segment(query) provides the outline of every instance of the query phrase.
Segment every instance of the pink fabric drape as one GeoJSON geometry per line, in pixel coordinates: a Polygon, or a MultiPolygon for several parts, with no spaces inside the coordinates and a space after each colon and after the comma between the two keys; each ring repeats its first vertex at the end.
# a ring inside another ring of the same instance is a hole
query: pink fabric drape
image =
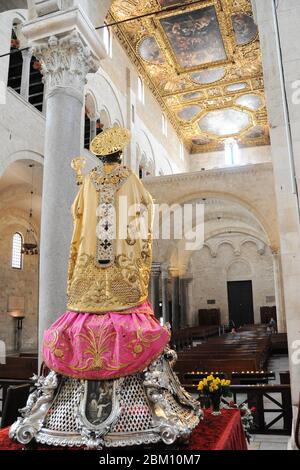
{"type": "Polygon", "coordinates": [[[156,358],[160,355],[169,341],[170,337],[168,330],[160,325],[154,315],[150,304],[147,302],[139,306],[120,312],[108,312],[102,315],[83,313],[67,312],[58,319],[44,334],[43,353],[45,364],[51,369],[64,375],[80,379],[92,379],[97,380],[110,379],[133,374],[143,370],[156,358]]]}

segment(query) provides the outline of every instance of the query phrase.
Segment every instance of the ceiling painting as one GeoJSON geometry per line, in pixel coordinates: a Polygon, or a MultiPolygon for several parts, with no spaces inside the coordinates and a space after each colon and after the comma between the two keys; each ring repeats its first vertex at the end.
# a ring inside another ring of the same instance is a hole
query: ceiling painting
{"type": "Polygon", "coordinates": [[[115,0],[111,8],[108,21],[117,21],[130,20],[114,27],[114,32],[166,113],[181,139],[191,153],[207,152],[223,149],[225,140],[230,136],[236,138],[240,146],[269,145],[269,130],[267,113],[265,104],[263,74],[259,39],[257,28],[253,18],[250,0],[185,0],[115,0]]]}

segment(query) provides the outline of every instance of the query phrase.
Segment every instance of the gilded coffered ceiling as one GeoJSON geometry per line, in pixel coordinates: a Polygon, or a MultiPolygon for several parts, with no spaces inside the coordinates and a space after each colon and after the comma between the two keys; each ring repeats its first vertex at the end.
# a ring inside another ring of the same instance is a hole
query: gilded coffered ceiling
{"type": "Polygon", "coordinates": [[[269,144],[269,131],[265,100],[260,46],[257,28],[253,20],[250,0],[115,0],[111,9],[109,20],[118,22],[141,15],[148,15],[141,18],[120,23],[114,27],[114,31],[165,111],[178,133],[191,153],[206,152],[222,149],[227,138],[236,138],[241,146],[253,146],[269,144]]]}

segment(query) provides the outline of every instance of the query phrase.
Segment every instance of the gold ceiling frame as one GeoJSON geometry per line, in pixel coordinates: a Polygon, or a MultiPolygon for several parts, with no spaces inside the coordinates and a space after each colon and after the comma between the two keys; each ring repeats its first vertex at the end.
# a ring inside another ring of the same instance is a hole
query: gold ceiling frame
{"type": "MultiPolygon", "coordinates": [[[[232,11],[231,13],[231,17],[233,32],[235,36],[235,33],[233,25],[233,19],[232,21],[233,16],[238,14],[242,14],[251,18],[252,20],[253,18],[253,16],[252,11],[246,10],[248,11],[232,11]]],[[[252,40],[244,44],[236,44],[237,48],[242,48],[246,46],[248,46],[255,42],[259,39],[259,32],[258,29],[256,34],[252,39],[252,40]]]]}
{"type": "MultiPolygon", "coordinates": [[[[222,104],[218,104],[218,108],[221,109],[225,107],[230,107],[235,105],[243,110],[247,111],[256,112],[260,110],[265,107],[265,99],[261,91],[255,91],[249,86],[247,88],[233,92],[224,93],[223,89],[219,95],[211,96],[206,95],[201,98],[191,98],[190,100],[182,101],[177,102],[177,104],[174,103],[174,111],[176,114],[185,108],[194,105],[196,105],[202,108],[201,115],[203,111],[204,112],[210,111],[215,109],[215,104],[211,105],[206,102],[211,99],[216,101],[221,100],[226,100],[226,105],[222,104]],[[258,96],[261,100],[261,106],[256,110],[237,104],[236,104],[236,100],[242,96],[246,96],[247,95],[254,95],[258,96]]],[[[192,123],[199,115],[200,111],[195,117],[188,121],[182,121],[192,123]]],[[[181,99],[181,95],[176,95],[177,99],[181,99]]]]}
{"type": "Polygon", "coordinates": [[[265,104],[264,93],[263,74],[258,36],[253,37],[248,43],[238,45],[235,40],[232,16],[239,13],[253,18],[250,0],[208,0],[196,5],[185,4],[172,11],[162,7],[157,0],[116,0],[109,19],[117,20],[133,17],[138,14],[149,13],[150,17],[133,19],[129,22],[115,26],[113,30],[136,67],[138,72],[143,78],[168,117],[178,136],[182,140],[188,151],[198,153],[222,150],[225,137],[203,132],[198,125],[198,121],[210,111],[226,108],[233,108],[250,115],[253,125],[234,135],[240,142],[241,147],[269,144],[269,131],[266,107],[262,104],[257,111],[234,103],[241,96],[251,94],[259,95],[265,104]],[[200,10],[208,6],[214,6],[227,58],[233,57],[233,60],[210,62],[192,67],[184,67],[179,74],[177,59],[172,54],[173,48],[160,23],[161,18],[166,17],[172,18],[188,11],[200,10]],[[139,47],[142,40],[152,36],[155,39],[164,60],[163,63],[147,60],[140,56],[139,47]],[[190,75],[195,71],[211,69],[224,67],[225,74],[221,79],[205,84],[194,81],[190,75]],[[203,108],[189,121],[182,120],[176,115],[179,111],[194,105],[203,108]],[[262,135],[251,139],[245,137],[248,131],[259,125],[262,130],[262,135]],[[247,87],[241,90],[227,91],[227,86],[243,82],[247,83],[247,87]],[[184,100],[183,96],[190,93],[201,93],[200,96],[184,100]],[[207,144],[197,145],[191,141],[195,139],[209,140],[207,144]],[[233,52],[229,57],[226,47],[233,52]],[[168,48],[171,55],[166,55],[168,48]]]}
{"type": "MultiPolygon", "coordinates": [[[[218,79],[208,83],[201,83],[192,78],[191,73],[190,73],[188,78],[192,84],[194,84],[198,86],[205,87],[205,86],[207,87],[211,86],[216,83],[223,82],[226,78],[227,73],[227,69],[226,67],[218,66],[219,67],[215,67],[216,69],[220,68],[224,68],[224,74],[222,78],[218,79]]],[[[214,67],[210,67],[211,70],[214,67]]]]}
{"type": "Polygon", "coordinates": [[[136,53],[139,58],[148,64],[154,66],[152,65],[162,66],[166,62],[166,58],[163,52],[163,49],[157,40],[155,34],[150,33],[141,37],[136,44],[135,49],[136,47],[136,53]],[[148,38],[152,38],[155,40],[157,45],[160,50],[161,56],[162,56],[164,60],[165,61],[161,63],[159,62],[155,62],[148,60],[141,56],[140,51],[140,46],[143,41],[147,39],[148,38]]]}
{"type": "MultiPolygon", "coordinates": [[[[184,91],[181,90],[167,93],[162,96],[165,98],[178,96],[179,98],[187,94],[197,92],[205,93],[204,99],[208,99],[209,97],[206,92],[217,87],[223,88],[223,92],[219,96],[229,96],[235,94],[243,94],[248,93],[252,91],[255,92],[252,86],[252,81],[254,77],[248,77],[241,77],[243,78],[234,82],[230,81],[223,81],[224,79],[217,81],[211,83],[211,84],[199,85],[194,88],[190,88],[184,91]],[[246,88],[240,90],[224,92],[227,86],[244,82],[248,85],[246,88]]],[[[190,100],[183,100],[182,102],[189,103],[190,100]]]]}
{"type": "Polygon", "coordinates": [[[265,97],[261,91],[255,91],[251,90],[247,92],[235,97],[234,100],[234,104],[239,107],[243,110],[249,110],[255,113],[256,114],[266,107],[266,102],[265,97]],[[261,101],[261,105],[256,110],[254,109],[248,108],[245,106],[237,104],[236,101],[238,99],[242,96],[246,96],[248,95],[255,95],[259,97],[261,101]]]}
{"type": "Polygon", "coordinates": [[[208,109],[201,113],[201,116],[194,122],[197,126],[199,132],[211,139],[214,139],[218,141],[224,141],[229,138],[237,138],[237,136],[241,136],[242,133],[247,133],[249,130],[257,125],[255,117],[252,111],[248,108],[243,109],[237,105],[233,104],[218,107],[218,109],[208,109]],[[224,136],[220,136],[212,132],[207,131],[203,131],[199,125],[201,120],[207,115],[212,112],[224,110],[227,109],[233,109],[237,111],[246,113],[250,118],[251,123],[250,121],[249,125],[242,130],[232,134],[227,134],[224,136]]]}
{"type": "Polygon", "coordinates": [[[228,24],[225,12],[223,12],[220,0],[207,0],[200,4],[194,5],[182,5],[182,8],[172,13],[167,11],[157,12],[153,19],[161,44],[164,44],[163,49],[164,54],[169,64],[175,69],[177,74],[188,74],[209,68],[216,68],[230,64],[232,64],[234,59],[233,54],[233,50],[231,42],[227,34],[228,24]],[[177,60],[176,56],[171,45],[170,41],[161,24],[161,19],[169,18],[173,18],[182,14],[201,10],[211,6],[215,8],[217,18],[221,36],[227,58],[227,59],[201,64],[191,67],[181,67],[177,60]]]}

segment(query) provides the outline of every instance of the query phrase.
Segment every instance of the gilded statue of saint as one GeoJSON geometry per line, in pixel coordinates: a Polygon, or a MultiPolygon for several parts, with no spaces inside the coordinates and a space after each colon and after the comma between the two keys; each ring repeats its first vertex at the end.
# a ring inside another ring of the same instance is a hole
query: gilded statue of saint
{"type": "Polygon", "coordinates": [[[122,164],[122,152],[130,140],[129,130],[122,128],[112,128],[102,132],[91,142],[91,150],[99,159],[99,164],[87,174],[84,174],[85,159],[77,158],[71,164],[76,173],[79,190],[72,207],[74,229],[71,243],[68,276],[68,299],[67,312],[45,333],[43,347],[45,363],[53,370],[77,378],[97,379],[114,378],[139,371],[161,353],[169,340],[169,331],[158,322],[148,301],[148,288],[152,262],[152,241],[153,199],[135,173],[122,164]]]}

